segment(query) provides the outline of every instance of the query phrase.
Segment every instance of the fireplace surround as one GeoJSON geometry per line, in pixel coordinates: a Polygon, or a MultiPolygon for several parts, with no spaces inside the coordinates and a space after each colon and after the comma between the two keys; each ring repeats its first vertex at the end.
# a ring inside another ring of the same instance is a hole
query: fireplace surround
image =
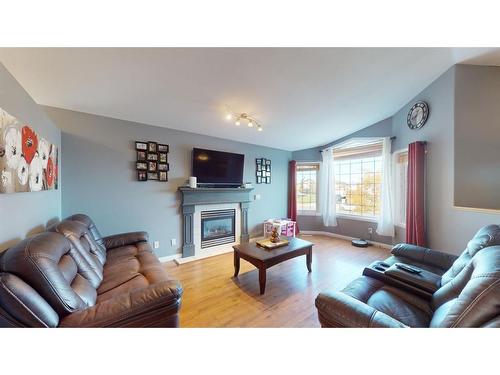
{"type": "Polygon", "coordinates": [[[194,244],[203,237],[203,232],[195,230],[198,222],[198,216],[202,220],[203,211],[223,211],[231,210],[235,211],[234,220],[234,241],[242,243],[249,241],[248,226],[248,212],[252,188],[192,188],[184,186],[178,189],[181,195],[182,223],[183,240],[182,247],[182,258],[186,258],[199,256],[200,248],[207,251],[211,248],[200,246],[194,244]]]}

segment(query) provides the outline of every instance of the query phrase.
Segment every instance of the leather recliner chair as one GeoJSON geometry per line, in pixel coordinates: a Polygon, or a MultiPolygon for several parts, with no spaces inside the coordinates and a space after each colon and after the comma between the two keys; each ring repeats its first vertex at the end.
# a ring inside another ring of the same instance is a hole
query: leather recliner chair
{"type": "Polygon", "coordinates": [[[428,270],[441,270],[442,276],[438,277],[439,283],[430,298],[424,298],[405,289],[371,277],[363,276],[355,280],[340,292],[322,293],[316,298],[316,305],[320,322],[323,327],[500,327],[500,245],[500,226],[491,225],[481,229],[468,244],[464,252],[458,257],[451,257],[447,254],[404,244],[396,246],[391,257],[383,261],[391,264],[404,262],[428,270]],[[454,259],[446,271],[442,270],[443,266],[454,259]]]}
{"type": "Polygon", "coordinates": [[[26,239],[3,253],[0,258],[0,326],[9,327],[177,327],[182,294],[182,288],[178,282],[170,279],[148,243],[147,232],[130,233],[102,238],[91,219],[84,215],[76,215],[72,217],[53,226],[50,231],[26,239]]]}

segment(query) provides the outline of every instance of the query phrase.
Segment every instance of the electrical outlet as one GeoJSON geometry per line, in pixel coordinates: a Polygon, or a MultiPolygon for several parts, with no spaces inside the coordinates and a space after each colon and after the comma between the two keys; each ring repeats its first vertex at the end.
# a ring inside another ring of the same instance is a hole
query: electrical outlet
{"type": "Polygon", "coordinates": [[[371,234],[373,234],[373,228],[371,227],[368,228],[368,233],[371,234]]]}
{"type": "Polygon", "coordinates": [[[158,249],[160,246],[160,242],[158,241],[154,241],[154,249],[158,249]]]}
{"type": "Polygon", "coordinates": [[[177,241],[174,237],[172,240],[171,238],[171,246],[176,246],[177,245],[177,241]]]}

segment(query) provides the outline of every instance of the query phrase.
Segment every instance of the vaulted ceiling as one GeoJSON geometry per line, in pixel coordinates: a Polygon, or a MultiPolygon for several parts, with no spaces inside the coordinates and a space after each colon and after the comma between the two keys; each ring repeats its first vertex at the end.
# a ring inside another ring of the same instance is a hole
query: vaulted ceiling
{"type": "Polygon", "coordinates": [[[288,150],[297,150],[321,145],[389,117],[451,66],[462,62],[489,65],[499,65],[499,50],[490,48],[138,48],[31,48],[21,49],[1,48],[0,60],[34,99],[39,104],[79,111],[288,150]],[[225,121],[226,110],[248,113],[258,119],[264,129],[263,133],[225,121]]]}

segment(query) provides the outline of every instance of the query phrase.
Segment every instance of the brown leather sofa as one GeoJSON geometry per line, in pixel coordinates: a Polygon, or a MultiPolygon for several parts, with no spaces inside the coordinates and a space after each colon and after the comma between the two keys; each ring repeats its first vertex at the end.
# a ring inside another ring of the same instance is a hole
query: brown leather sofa
{"type": "Polygon", "coordinates": [[[46,232],[26,239],[0,255],[0,327],[175,327],[179,325],[178,313],[181,305],[182,287],[177,281],[170,279],[148,243],[147,232],[126,233],[103,238],[89,216],[78,214],[55,225],[46,232]]]}
{"type": "MultiPolygon", "coordinates": [[[[363,276],[355,280],[340,292],[320,293],[316,300],[316,305],[320,322],[323,327],[500,327],[500,245],[500,226],[490,225],[481,229],[468,244],[463,253],[458,257],[424,248],[404,244],[398,245],[392,250],[393,255],[382,262],[388,267],[382,272],[365,272],[363,276]],[[394,271],[396,263],[405,263],[423,271],[416,275],[407,274],[405,278],[400,278],[401,270],[394,271]],[[415,293],[421,288],[422,293],[415,293]]],[[[364,271],[371,271],[369,267],[364,271]]]]}

